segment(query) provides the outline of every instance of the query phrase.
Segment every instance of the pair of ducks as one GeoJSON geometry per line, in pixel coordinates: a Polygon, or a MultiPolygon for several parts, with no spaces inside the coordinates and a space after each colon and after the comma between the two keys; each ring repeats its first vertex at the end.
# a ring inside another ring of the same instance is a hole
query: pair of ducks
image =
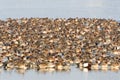
{"type": "Polygon", "coordinates": [[[3,69],[15,69],[13,68],[20,69],[24,69],[24,70],[28,69],[28,67],[26,63],[22,61],[20,62],[8,61],[5,62],[1,65],[5,68],[3,69]]]}
{"type": "Polygon", "coordinates": [[[83,62],[85,63],[80,63],[76,65],[80,68],[87,68],[93,70],[109,70],[107,69],[114,70],[119,70],[120,68],[120,64],[116,63],[110,64],[108,65],[107,63],[97,64],[98,63],[92,64],[88,62],[83,62]]]}
{"type": "Polygon", "coordinates": [[[64,62],[62,63],[63,62],[59,63],[45,62],[47,63],[43,62],[45,63],[40,63],[38,66],[39,69],[48,69],[53,68],[57,70],[70,70],[70,68],[69,64],[68,64],[64,62]]]}

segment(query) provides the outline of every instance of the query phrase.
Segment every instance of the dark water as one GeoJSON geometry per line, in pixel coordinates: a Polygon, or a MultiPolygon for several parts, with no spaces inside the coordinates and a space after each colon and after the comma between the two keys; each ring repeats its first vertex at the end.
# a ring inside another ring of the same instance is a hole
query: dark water
{"type": "MultiPolygon", "coordinates": [[[[5,19],[11,17],[11,18],[32,17],[41,17],[58,18],[62,18],[77,17],[96,18],[111,18],[120,21],[120,0],[0,0],[0,19],[5,19]]],[[[45,73],[39,72],[33,70],[29,70],[27,71],[23,74],[21,74],[15,71],[16,70],[8,71],[2,70],[0,73],[0,80],[73,80],[77,79],[82,80],[120,80],[120,71],[116,72],[112,71],[90,71],[88,72],[80,71],[80,69],[72,67],[71,71],[65,72],[49,72],[45,73]]]]}

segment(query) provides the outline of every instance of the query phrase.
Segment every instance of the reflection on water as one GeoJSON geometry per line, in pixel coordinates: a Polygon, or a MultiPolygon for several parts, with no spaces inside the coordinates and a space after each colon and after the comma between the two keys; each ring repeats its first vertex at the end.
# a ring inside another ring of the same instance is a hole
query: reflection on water
{"type": "Polygon", "coordinates": [[[42,71],[30,70],[23,71],[25,70],[17,70],[19,71],[13,70],[1,71],[0,76],[0,80],[9,80],[7,79],[12,80],[16,79],[19,80],[34,80],[32,79],[38,80],[42,79],[43,80],[72,80],[76,79],[85,80],[107,80],[105,79],[110,80],[119,80],[120,78],[119,73],[120,75],[120,72],[118,71],[97,71],[97,70],[85,72],[88,71],[84,69],[82,72],[79,68],[72,67],[71,71],[65,71],[67,72],[63,71],[56,71],[58,72],[54,71],[46,72],[42,71]]]}

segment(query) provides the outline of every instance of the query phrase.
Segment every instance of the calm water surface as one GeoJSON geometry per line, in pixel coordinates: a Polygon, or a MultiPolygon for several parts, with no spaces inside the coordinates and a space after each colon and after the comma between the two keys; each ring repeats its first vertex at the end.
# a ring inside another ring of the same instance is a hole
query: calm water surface
{"type": "MultiPolygon", "coordinates": [[[[0,19],[4,19],[3,20],[10,17],[12,18],[31,17],[41,17],[58,18],[62,18],[77,17],[96,18],[111,18],[120,21],[120,0],[0,0],[0,19]]],[[[110,71],[91,71],[87,72],[81,71],[79,69],[72,67],[72,70],[68,72],[49,72],[47,73],[37,72],[33,70],[29,70],[22,74],[17,73],[15,70],[9,71],[5,71],[3,69],[0,73],[0,80],[39,80],[73,80],[77,79],[82,80],[120,80],[120,71],[116,72],[110,71]]]]}
{"type": "Polygon", "coordinates": [[[55,18],[60,17],[64,18],[75,17],[80,17],[101,18],[112,18],[118,20],[120,20],[120,0],[0,0],[0,19],[5,19],[9,17],[15,18],[26,17],[46,17],[55,18]]]}
{"type": "Polygon", "coordinates": [[[118,75],[120,75],[120,71],[115,72],[113,71],[90,71],[88,72],[82,71],[78,68],[72,67],[72,70],[71,71],[63,72],[46,72],[46,73],[38,71],[33,70],[29,70],[27,71],[23,74],[19,73],[14,70],[10,71],[1,71],[0,76],[0,80],[34,80],[32,79],[37,80],[76,80],[74,79],[83,80],[120,80],[120,76],[118,75]]]}

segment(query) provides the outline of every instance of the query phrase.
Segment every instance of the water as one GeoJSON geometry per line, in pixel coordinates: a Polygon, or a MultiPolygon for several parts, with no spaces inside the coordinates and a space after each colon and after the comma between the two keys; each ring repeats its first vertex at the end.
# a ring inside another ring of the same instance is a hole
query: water
{"type": "MultiPolygon", "coordinates": [[[[107,18],[105,19],[111,18],[119,21],[120,15],[120,8],[119,3],[120,5],[120,0],[0,0],[0,19],[4,19],[3,20],[10,17],[12,18],[31,17],[41,17],[58,18],[62,18],[77,17],[96,18],[107,18]]],[[[77,79],[82,80],[120,80],[120,71],[116,72],[110,71],[91,71],[87,72],[81,71],[77,68],[72,67],[71,71],[67,72],[49,72],[45,73],[39,72],[33,70],[29,70],[22,74],[17,73],[15,70],[9,71],[2,70],[0,73],[0,80],[38,80],[42,79],[43,80],[73,80],[77,79]]]]}
{"type": "Polygon", "coordinates": [[[5,19],[9,17],[13,18],[28,17],[43,17],[56,18],[58,17],[63,18],[76,17],[99,18],[111,18],[116,20],[120,20],[119,17],[120,19],[119,13],[120,15],[120,8],[119,3],[120,5],[120,0],[89,0],[0,0],[0,19],[5,19]]]}
{"type": "Polygon", "coordinates": [[[15,71],[16,70],[8,71],[1,71],[0,76],[0,80],[9,80],[7,79],[12,80],[16,80],[14,79],[19,80],[34,80],[32,79],[37,80],[41,80],[39,79],[46,80],[73,80],[77,79],[82,80],[119,80],[120,78],[120,71],[116,72],[112,71],[90,71],[88,72],[82,71],[78,68],[72,67],[72,70],[71,71],[63,72],[48,72],[44,73],[39,71],[29,70],[27,71],[23,74],[21,74],[15,71]]]}

